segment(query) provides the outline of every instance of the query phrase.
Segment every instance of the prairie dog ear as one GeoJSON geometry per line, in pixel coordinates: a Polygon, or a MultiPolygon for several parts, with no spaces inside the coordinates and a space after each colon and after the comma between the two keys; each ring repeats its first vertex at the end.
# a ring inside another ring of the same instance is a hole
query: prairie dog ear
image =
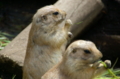
{"type": "Polygon", "coordinates": [[[38,23],[43,22],[47,20],[47,16],[42,16],[40,17],[36,17],[37,19],[36,18],[36,23],[38,23]]]}
{"type": "Polygon", "coordinates": [[[36,13],[33,17],[33,21],[36,23],[40,23],[41,21],[41,17],[38,17],[36,13]]]}
{"type": "Polygon", "coordinates": [[[47,16],[46,15],[42,15],[44,16],[41,16],[41,19],[44,20],[42,21],[47,20],[47,16]]]}
{"type": "Polygon", "coordinates": [[[36,21],[36,23],[40,23],[41,22],[41,18],[37,18],[36,21]]]}

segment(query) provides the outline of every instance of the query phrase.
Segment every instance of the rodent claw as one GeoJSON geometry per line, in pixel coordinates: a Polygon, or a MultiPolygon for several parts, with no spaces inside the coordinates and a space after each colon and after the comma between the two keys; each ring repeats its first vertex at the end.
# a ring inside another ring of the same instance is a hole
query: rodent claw
{"type": "Polygon", "coordinates": [[[111,61],[110,60],[106,60],[104,61],[107,67],[107,68],[111,68],[111,61]]]}

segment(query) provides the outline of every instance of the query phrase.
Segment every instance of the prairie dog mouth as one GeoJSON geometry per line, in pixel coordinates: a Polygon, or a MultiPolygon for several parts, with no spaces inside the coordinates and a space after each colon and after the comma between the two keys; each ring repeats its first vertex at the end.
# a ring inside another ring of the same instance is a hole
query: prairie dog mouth
{"type": "Polygon", "coordinates": [[[93,61],[92,64],[98,62],[102,60],[100,59],[93,61]]]}
{"type": "Polygon", "coordinates": [[[95,61],[94,61],[88,65],[92,67],[95,63],[99,63],[101,60],[100,59],[95,61]]]}
{"type": "Polygon", "coordinates": [[[65,25],[66,20],[61,20],[61,23],[58,24],[58,27],[64,27],[65,25]]]}

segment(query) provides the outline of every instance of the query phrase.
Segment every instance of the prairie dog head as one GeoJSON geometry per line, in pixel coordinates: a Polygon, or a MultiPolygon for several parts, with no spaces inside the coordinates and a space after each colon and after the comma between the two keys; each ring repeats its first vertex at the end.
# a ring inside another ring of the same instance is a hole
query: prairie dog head
{"type": "Polygon", "coordinates": [[[90,41],[79,40],[74,42],[73,42],[67,49],[64,56],[65,59],[64,60],[68,63],[66,64],[71,64],[72,63],[77,66],[78,64],[79,68],[81,66],[86,66],[90,64],[92,64],[97,61],[102,57],[102,53],[97,49],[94,43],[90,41]]]}
{"type": "Polygon", "coordinates": [[[36,44],[41,44],[42,46],[42,44],[46,45],[44,44],[49,45],[47,44],[51,45],[55,45],[53,46],[57,45],[58,47],[62,45],[63,45],[63,43],[67,42],[67,38],[68,40],[69,38],[68,39],[69,35],[68,33],[70,28],[69,21],[66,20],[66,12],[57,8],[53,5],[48,5],[50,6],[46,6],[38,10],[34,16],[33,15],[32,27],[30,32],[30,36],[32,36],[29,38],[33,39],[36,44]],[[54,43],[56,44],[53,44],[54,43]]]}
{"type": "Polygon", "coordinates": [[[54,28],[54,29],[59,27],[54,27],[66,19],[66,12],[55,7],[56,6],[50,5],[50,6],[46,6],[42,8],[37,11],[33,18],[33,24],[35,24],[36,28],[38,27],[44,30],[44,27],[47,31],[47,27],[49,29],[52,28],[50,29],[54,28]]]}

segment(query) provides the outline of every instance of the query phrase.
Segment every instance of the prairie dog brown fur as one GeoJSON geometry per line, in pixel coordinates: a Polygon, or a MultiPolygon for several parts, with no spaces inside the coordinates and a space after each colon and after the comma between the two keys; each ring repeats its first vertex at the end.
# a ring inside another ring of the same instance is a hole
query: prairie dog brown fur
{"type": "Polygon", "coordinates": [[[48,6],[46,6],[42,8],[37,11],[33,18],[31,30],[30,30],[28,43],[27,48],[26,55],[23,68],[23,79],[41,79],[41,76],[47,71],[59,62],[62,58],[62,54],[65,49],[67,42],[72,34],[68,31],[70,31],[70,27],[72,24],[71,20],[66,20],[66,15],[65,11],[59,9],[52,5],[48,6]]]}
{"type": "MultiPolygon", "coordinates": [[[[95,44],[89,41],[79,40],[77,41],[76,41],[71,44],[70,45],[65,52],[63,56],[63,58],[61,62],[56,65],[43,75],[41,79],[92,79],[96,76],[100,74],[105,71],[106,71],[106,68],[102,65],[104,64],[101,64],[97,61],[102,57],[102,53],[96,48],[95,44]]],[[[112,63],[108,60],[106,60],[105,62],[109,67],[111,64],[112,63]]]]}

